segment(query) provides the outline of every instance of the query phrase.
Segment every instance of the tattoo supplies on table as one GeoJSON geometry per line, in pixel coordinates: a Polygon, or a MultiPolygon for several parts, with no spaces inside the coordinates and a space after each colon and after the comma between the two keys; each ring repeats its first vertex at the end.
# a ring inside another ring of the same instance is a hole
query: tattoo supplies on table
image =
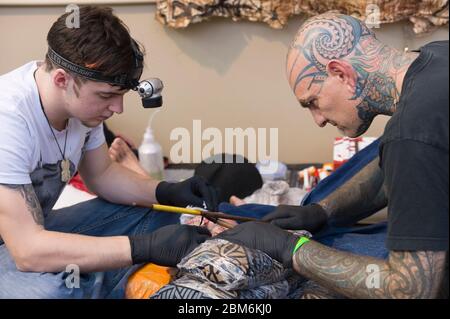
{"type": "Polygon", "coordinates": [[[310,191],[321,181],[327,177],[337,169],[352,158],[356,153],[369,145],[377,139],[373,137],[362,137],[356,138],[340,137],[335,139],[333,147],[333,163],[326,163],[320,168],[315,166],[311,166],[298,172],[298,180],[303,190],[310,191]]]}
{"type": "Polygon", "coordinates": [[[280,205],[298,205],[306,194],[308,192],[299,188],[291,188],[287,182],[278,180],[276,181],[269,181],[264,184],[262,188],[258,190],[251,195],[243,199],[247,204],[260,204],[277,206],[280,205]]]}
{"type": "Polygon", "coordinates": [[[320,168],[314,167],[316,166],[311,166],[298,172],[298,176],[299,184],[302,185],[302,190],[308,192],[312,190],[319,182],[331,174],[334,170],[334,165],[331,163],[326,163],[320,168]]]}
{"type": "Polygon", "coordinates": [[[336,169],[346,162],[360,150],[361,150],[376,140],[378,138],[372,137],[363,137],[355,138],[343,137],[335,138],[333,150],[334,169],[336,169]]]}

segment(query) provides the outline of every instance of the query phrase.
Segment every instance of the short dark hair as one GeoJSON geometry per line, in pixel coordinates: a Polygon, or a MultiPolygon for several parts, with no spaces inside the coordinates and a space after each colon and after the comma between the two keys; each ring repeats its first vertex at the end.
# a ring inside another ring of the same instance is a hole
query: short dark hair
{"type": "MultiPolygon", "coordinates": [[[[128,73],[134,67],[134,53],[128,28],[118,17],[113,14],[113,10],[109,7],[95,6],[80,6],[79,13],[79,28],[69,28],[66,24],[66,20],[70,12],[66,13],[59,17],[49,30],[47,37],[48,45],[58,54],[68,60],[78,65],[95,70],[100,71],[107,76],[116,76],[124,73],[128,73]]],[[[45,62],[47,71],[61,67],[54,64],[46,54],[45,62]]],[[[65,70],[73,75],[77,83],[84,82],[85,79],[65,70]]],[[[142,46],[138,44],[138,50],[142,52],[143,50],[142,46]]]]}

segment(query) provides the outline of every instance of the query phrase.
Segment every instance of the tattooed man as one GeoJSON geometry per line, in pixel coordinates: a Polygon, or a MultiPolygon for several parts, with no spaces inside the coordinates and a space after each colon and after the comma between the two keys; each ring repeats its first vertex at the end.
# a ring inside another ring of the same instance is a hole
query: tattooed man
{"type": "Polygon", "coordinates": [[[0,298],[60,298],[123,297],[127,277],[140,263],[149,262],[174,266],[186,254],[211,235],[202,228],[178,224],[178,217],[154,212],[148,207],[157,202],[176,206],[201,205],[214,209],[217,197],[214,189],[200,178],[192,178],[179,183],[170,183],[152,179],[110,160],[102,126],[104,120],[123,111],[123,95],[138,85],[143,66],[143,54],[137,42],[132,39],[126,27],[110,8],[87,6],[79,9],[79,28],[67,24],[71,17],[67,13],[58,18],[47,35],[48,51],[44,61],[32,61],[0,77],[0,298]],[[78,170],[86,184],[100,198],[56,211],[52,209],[66,184],[78,170]]]}
{"type": "Polygon", "coordinates": [[[319,128],[331,123],[347,136],[356,137],[366,132],[375,116],[382,115],[392,116],[381,139],[379,157],[339,188],[318,203],[300,207],[280,207],[264,218],[273,224],[246,223],[222,234],[223,238],[265,251],[316,284],[317,288],[305,294],[303,298],[334,297],[365,298],[425,298],[448,297],[448,246],[449,212],[448,200],[449,130],[448,66],[449,50],[448,41],[429,43],[416,52],[404,53],[383,44],[361,21],[349,16],[328,13],[309,19],[300,29],[287,55],[287,76],[291,87],[301,106],[308,109],[319,128]],[[272,224],[287,229],[305,228],[314,231],[327,224],[350,225],[367,216],[366,212],[382,208],[388,206],[388,231],[386,244],[390,254],[386,260],[363,256],[337,250],[305,238],[297,238],[272,224]]]}

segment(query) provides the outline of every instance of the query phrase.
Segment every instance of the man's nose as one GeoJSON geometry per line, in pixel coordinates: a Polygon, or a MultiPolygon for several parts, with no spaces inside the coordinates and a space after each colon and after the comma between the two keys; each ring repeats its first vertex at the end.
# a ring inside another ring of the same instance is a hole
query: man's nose
{"type": "Polygon", "coordinates": [[[324,127],[327,123],[327,119],[324,117],[322,115],[319,110],[311,110],[311,113],[316,124],[320,127],[324,127]]]}
{"type": "Polygon", "coordinates": [[[114,99],[113,103],[110,105],[109,110],[115,113],[119,114],[123,113],[123,96],[119,96],[115,99],[114,99]]]}

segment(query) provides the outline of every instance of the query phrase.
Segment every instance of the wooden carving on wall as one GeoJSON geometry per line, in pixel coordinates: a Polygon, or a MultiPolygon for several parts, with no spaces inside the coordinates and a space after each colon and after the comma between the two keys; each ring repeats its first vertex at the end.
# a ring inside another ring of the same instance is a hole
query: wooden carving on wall
{"type": "Polygon", "coordinates": [[[157,0],[157,20],[166,25],[175,28],[184,28],[191,24],[203,21],[213,17],[222,17],[231,18],[235,21],[241,20],[260,21],[269,24],[272,28],[281,29],[287,24],[288,18],[294,15],[305,14],[312,16],[332,10],[351,15],[364,20],[368,19],[377,23],[390,23],[408,19],[414,24],[413,28],[416,33],[426,32],[434,26],[444,25],[448,23],[448,16],[449,0],[424,0],[420,1],[404,0],[157,0]]]}

